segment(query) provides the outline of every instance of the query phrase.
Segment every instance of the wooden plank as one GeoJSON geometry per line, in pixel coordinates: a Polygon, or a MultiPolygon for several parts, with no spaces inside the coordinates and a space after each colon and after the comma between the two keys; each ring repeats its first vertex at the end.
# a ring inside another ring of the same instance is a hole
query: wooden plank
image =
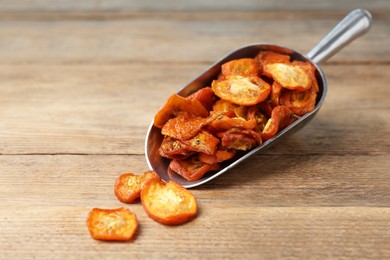
{"type": "Polygon", "coordinates": [[[154,222],[147,217],[140,205],[131,205],[130,208],[137,214],[140,226],[136,239],[129,243],[104,243],[91,239],[85,227],[85,220],[89,207],[67,206],[34,207],[28,206],[22,207],[16,206],[6,207],[0,206],[0,215],[3,219],[0,223],[0,248],[4,259],[46,258],[49,254],[51,259],[99,258],[104,259],[122,259],[135,258],[150,259],[185,258],[190,254],[193,259],[235,259],[284,258],[303,259],[344,258],[385,259],[390,256],[388,244],[390,240],[389,234],[390,210],[385,208],[357,208],[353,207],[339,208],[283,208],[273,207],[269,208],[259,207],[224,207],[201,204],[201,212],[198,218],[184,226],[174,227],[163,226],[154,222]]]}
{"type": "MultiPolygon", "coordinates": [[[[201,202],[214,206],[238,207],[242,206],[285,207],[336,207],[349,206],[390,207],[390,155],[369,156],[365,155],[308,155],[298,152],[294,155],[288,154],[276,155],[270,154],[258,155],[233,169],[213,181],[192,190],[201,202]]],[[[113,186],[116,179],[121,173],[128,172],[139,174],[147,170],[147,166],[144,156],[106,155],[44,155],[14,156],[1,155],[0,160],[1,173],[0,180],[2,187],[0,195],[3,207],[15,205],[46,206],[66,205],[89,206],[94,205],[99,206],[118,205],[117,200],[113,193],[113,186]]]]}
{"type": "MultiPolygon", "coordinates": [[[[75,21],[0,21],[0,60],[2,64],[15,63],[73,63],[108,62],[112,63],[149,62],[160,62],[167,63],[171,62],[211,64],[233,50],[245,45],[256,42],[272,42],[287,46],[306,53],[320,41],[338,22],[340,18],[327,19],[323,18],[299,19],[231,19],[227,17],[215,20],[212,15],[207,18],[181,20],[158,18],[141,17],[116,21],[105,20],[75,21]]],[[[388,20],[376,20],[370,32],[349,45],[334,56],[329,62],[334,63],[389,63],[390,57],[387,46],[390,46],[390,28],[388,20]]]]}
{"type": "MultiPolygon", "coordinates": [[[[0,77],[2,81],[0,89],[0,101],[2,105],[0,112],[0,154],[53,154],[64,153],[87,154],[144,154],[144,140],[148,126],[157,110],[171,94],[205,69],[204,65],[180,64],[171,64],[165,67],[158,64],[138,64],[58,65],[0,65],[0,77]]],[[[300,132],[280,144],[272,153],[290,154],[294,151],[300,151],[304,154],[343,154],[372,155],[389,154],[389,105],[388,101],[390,94],[387,84],[390,80],[389,75],[383,72],[390,70],[388,65],[345,65],[329,66],[323,66],[328,76],[329,91],[324,104],[316,118],[300,132]],[[366,87],[369,81],[375,82],[375,89],[366,87]],[[369,143],[363,141],[364,136],[371,137],[369,143]]]]}
{"type": "Polygon", "coordinates": [[[325,1],[295,0],[294,1],[282,0],[276,2],[264,0],[247,0],[239,1],[229,0],[219,1],[197,0],[196,1],[190,0],[179,1],[173,0],[166,0],[162,2],[157,0],[148,1],[106,0],[85,0],[81,1],[71,0],[18,0],[20,1],[3,0],[0,8],[0,12],[83,12],[106,11],[124,12],[128,11],[137,12],[143,11],[154,12],[189,12],[203,11],[207,12],[226,11],[287,11],[291,12],[298,11],[314,12],[323,11],[349,11],[355,8],[367,8],[376,11],[388,11],[390,8],[386,0],[374,0],[369,2],[362,0],[325,1]]]}

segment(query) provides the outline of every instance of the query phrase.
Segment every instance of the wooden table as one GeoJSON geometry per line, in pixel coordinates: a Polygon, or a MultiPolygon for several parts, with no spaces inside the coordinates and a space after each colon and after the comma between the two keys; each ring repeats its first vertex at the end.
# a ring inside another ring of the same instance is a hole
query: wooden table
{"type": "Polygon", "coordinates": [[[293,258],[302,259],[335,258],[390,258],[390,49],[390,6],[388,1],[275,1],[226,1],[217,5],[208,0],[180,2],[168,1],[86,1],[5,1],[0,7],[0,259],[7,259],[163,259],[232,259],[293,258]],[[325,103],[314,120],[301,131],[209,183],[191,190],[198,199],[200,211],[196,219],[186,225],[174,227],[159,224],[148,217],[139,203],[128,205],[120,203],[113,194],[113,184],[118,175],[124,172],[140,173],[148,169],[144,154],[144,140],[148,126],[157,110],[169,95],[188,82],[229,51],[252,42],[276,42],[307,53],[346,14],[354,8],[366,8],[373,13],[374,23],[370,32],[341,51],[322,66],[328,78],[329,90],[325,103]],[[126,206],[136,213],[140,226],[135,239],[128,243],[107,243],[91,239],[85,225],[86,216],[92,207],[114,208],[126,206]]]}

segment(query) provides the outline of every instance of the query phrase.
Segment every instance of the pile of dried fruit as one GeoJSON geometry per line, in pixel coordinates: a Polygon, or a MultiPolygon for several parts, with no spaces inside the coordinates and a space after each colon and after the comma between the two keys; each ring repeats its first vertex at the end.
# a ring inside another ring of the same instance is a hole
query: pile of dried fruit
{"type": "Polygon", "coordinates": [[[211,87],[206,86],[187,97],[182,97],[174,93],[156,114],[154,120],[154,125],[161,129],[161,133],[164,137],[159,150],[160,155],[171,160],[168,168],[190,181],[197,181],[207,172],[219,169],[221,162],[231,159],[239,152],[250,150],[276,135],[282,129],[288,126],[298,118],[314,109],[319,88],[315,74],[316,69],[311,63],[295,60],[291,61],[290,56],[269,51],[262,51],[254,58],[244,58],[230,61],[221,65],[221,71],[217,78],[212,82],[211,87]]]}
{"type": "MultiPolygon", "coordinates": [[[[221,72],[209,87],[205,87],[187,97],[182,97],[174,93],[154,117],[154,125],[161,129],[161,133],[164,137],[159,150],[161,156],[171,159],[169,166],[170,169],[190,181],[196,181],[209,171],[218,170],[221,162],[231,159],[239,152],[250,150],[276,135],[278,131],[286,127],[299,117],[314,109],[319,89],[315,74],[315,67],[309,63],[295,60],[291,61],[290,56],[268,51],[262,51],[254,58],[246,58],[229,61],[221,66],[221,72]]],[[[182,224],[194,218],[198,209],[196,199],[188,190],[173,182],[164,183],[154,171],[148,171],[140,175],[129,173],[120,175],[115,184],[115,194],[121,202],[131,203],[140,198],[145,210],[151,218],[163,224],[174,225],[182,224]]],[[[86,221],[92,238],[104,240],[131,240],[138,226],[136,215],[124,207],[116,209],[92,209],[86,221]]]]}
{"type": "MultiPolygon", "coordinates": [[[[115,183],[114,191],[116,196],[121,202],[128,203],[133,203],[140,197],[144,209],[151,218],[160,223],[168,225],[179,225],[187,222],[196,216],[198,208],[195,197],[188,190],[173,182],[164,183],[160,178],[158,174],[153,171],[148,171],[140,175],[130,173],[126,173],[119,176],[115,183]]],[[[95,208],[90,211],[87,220],[87,226],[91,236],[92,237],[99,240],[106,240],[125,241],[129,240],[133,237],[138,226],[138,222],[135,214],[125,207],[114,209],[105,209],[95,208]]]]}

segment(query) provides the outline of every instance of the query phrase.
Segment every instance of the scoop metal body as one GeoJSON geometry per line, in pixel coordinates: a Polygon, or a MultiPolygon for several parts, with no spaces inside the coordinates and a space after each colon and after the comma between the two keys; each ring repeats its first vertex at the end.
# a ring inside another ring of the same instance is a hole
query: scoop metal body
{"type": "Polygon", "coordinates": [[[326,77],[324,73],[317,63],[325,61],[346,45],[369,30],[372,22],[371,14],[367,10],[357,9],[348,14],[330,33],[306,55],[287,47],[271,43],[254,43],[237,49],[230,53],[214,64],[207,70],[177,92],[181,96],[185,97],[206,86],[210,86],[213,79],[215,79],[220,71],[222,64],[231,60],[243,58],[254,57],[261,51],[273,51],[291,56],[292,60],[298,60],[310,62],[317,68],[316,75],[320,90],[317,96],[317,100],[316,105],[313,111],[304,115],[293,123],[259,146],[240,156],[221,164],[221,168],[219,171],[208,173],[197,181],[189,181],[180,176],[169,171],[169,160],[159,155],[159,148],[163,139],[160,129],[154,126],[152,121],[147,133],[145,143],[145,152],[146,158],[149,168],[157,172],[164,181],[172,180],[187,188],[195,187],[205,183],[215,178],[257,153],[280,141],[284,136],[294,133],[307,124],[317,113],[324,102],[328,87],[326,77]]]}

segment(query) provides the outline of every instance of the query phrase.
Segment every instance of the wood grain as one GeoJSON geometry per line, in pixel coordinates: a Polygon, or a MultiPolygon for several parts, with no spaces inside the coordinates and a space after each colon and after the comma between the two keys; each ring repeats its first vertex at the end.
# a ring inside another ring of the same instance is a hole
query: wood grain
{"type": "Polygon", "coordinates": [[[390,259],[390,105],[389,72],[390,66],[390,7],[385,0],[267,1],[262,0],[226,1],[149,1],[97,0],[75,1],[22,0],[0,2],[0,259],[184,259],[390,259]],[[144,140],[149,123],[166,98],[231,50],[253,42],[275,42],[307,53],[348,12],[355,8],[367,8],[374,14],[374,23],[369,33],[348,46],[322,65],[328,79],[328,92],[324,105],[314,119],[304,128],[263,153],[258,154],[211,182],[191,190],[197,198],[200,210],[196,219],[186,225],[175,227],[160,225],[149,218],[139,202],[127,205],[119,202],[113,192],[113,184],[118,175],[125,172],[141,173],[147,169],[144,153],[144,140]],[[105,243],[91,239],[84,223],[89,210],[94,207],[112,208],[127,206],[136,213],[140,224],[135,239],[128,243],[105,243]]]}
{"type": "MultiPolygon", "coordinates": [[[[159,62],[165,64],[172,62],[187,63],[200,63],[208,66],[239,47],[256,42],[271,42],[290,47],[304,53],[310,51],[338,22],[343,16],[331,19],[313,17],[306,19],[265,19],[258,18],[248,19],[224,17],[215,19],[211,15],[198,19],[171,19],[143,17],[118,21],[112,20],[88,20],[80,21],[76,20],[42,21],[1,21],[0,35],[5,35],[0,43],[0,56],[3,63],[11,64],[64,63],[76,64],[81,63],[134,63],[145,62],[150,63],[159,62]]],[[[370,32],[364,37],[358,39],[328,61],[334,63],[387,63],[390,59],[387,48],[390,44],[390,31],[387,20],[380,19],[375,21],[370,32]]]]}
{"type": "Polygon", "coordinates": [[[123,0],[85,0],[81,1],[71,0],[64,1],[60,0],[33,0],[5,1],[3,0],[0,9],[1,12],[22,12],[26,13],[41,12],[104,12],[124,12],[128,11],[135,12],[193,12],[206,12],[231,11],[235,12],[256,11],[278,12],[282,11],[295,12],[299,11],[312,12],[331,12],[340,11],[347,12],[356,8],[365,8],[374,11],[389,11],[390,8],[386,0],[374,0],[369,2],[362,0],[325,1],[295,0],[291,1],[287,0],[280,0],[276,3],[265,0],[255,0],[237,1],[231,0],[217,1],[199,0],[195,1],[187,0],[182,1],[166,0],[162,3],[157,0],[142,1],[130,0],[131,1],[123,0]]]}
{"type": "Polygon", "coordinates": [[[130,208],[138,215],[141,227],[132,243],[104,243],[90,239],[84,224],[88,208],[77,206],[44,206],[31,208],[9,207],[0,207],[0,215],[13,211],[19,217],[6,219],[0,223],[2,234],[0,241],[2,245],[2,256],[7,259],[46,258],[49,254],[51,259],[78,259],[82,258],[119,259],[137,258],[158,259],[180,259],[188,257],[196,259],[209,259],[213,257],[230,259],[243,258],[247,259],[270,258],[298,258],[305,256],[318,259],[331,258],[370,259],[387,258],[390,254],[388,246],[389,236],[390,210],[386,208],[356,208],[352,207],[338,208],[299,208],[216,206],[202,205],[201,214],[189,224],[178,227],[169,227],[158,224],[147,217],[139,204],[130,208]],[[82,255],[74,255],[79,251],[82,255]],[[25,232],[27,225],[29,233],[25,232]]]}
{"type": "MultiPolygon", "coordinates": [[[[383,257],[390,254],[387,244],[390,238],[389,183],[388,164],[376,168],[377,174],[363,162],[364,156],[344,156],[341,163],[334,165],[339,160],[326,157],[330,164],[324,166],[322,162],[323,156],[312,156],[298,163],[300,156],[259,156],[204,186],[192,190],[198,200],[200,212],[197,218],[186,225],[178,227],[169,227],[158,224],[148,217],[139,203],[128,205],[118,202],[113,193],[113,184],[116,177],[126,170],[139,173],[147,168],[142,156],[84,156],[70,155],[64,156],[37,155],[33,156],[0,156],[0,163],[3,170],[0,181],[3,186],[1,192],[0,221],[2,256],[6,258],[43,258],[48,255],[54,258],[80,258],[74,252],[82,253],[84,259],[98,256],[109,259],[136,257],[159,259],[168,257],[181,258],[189,254],[194,258],[209,258],[210,252],[219,258],[235,258],[239,256],[247,258],[265,258],[310,256],[315,258],[354,257],[371,258],[383,257]],[[136,213],[141,226],[134,241],[130,243],[103,243],[90,239],[85,226],[85,218],[92,207],[114,208],[126,206],[136,213]],[[259,161],[280,162],[276,165],[264,162],[260,169],[255,166],[259,161]],[[331,172],[338,167],[339,172],[331,172]]],[[[368,161],[379,164],[389,158],[378,156],[368,161]]]]}
{"type": "MultiPolygon", "coordinates": [[[[168,66],[153,64],[76,65],[20,65],[0,65],[0,76],[3,80],[3,86],[0,90],[0,100],[4,106],[0,113],[2,118],[0,132],[1,143],[0,153],[5,154],[59,154],[64,153],[87,154],[143,154],[144,144],[147,128],[157,110],[171,94],[207,68],[203,65],[181,64],[172,64],[168,66]]],[[[307,153],[324,154],[388,154],[390,143],[388,137],[390,133],[390,117],[388,100],[382,98],[390,96],[390,89],[386,86],[390,79],[389,74],[382,72],[390,70],[388,65],[342,65],[332,66],[324,65],[328,77],[329,91],[324,105],[317,117],[303,132],[298,134],[296,142],[281,143],[284,155],[303,146],[307,153]],[[369,144],[362,142],[362,133],[374,133],[378,137],[371,140],[369,144]],[[366,86],[369,79],[375,80],[377,85],[375,91],[366,86]],[[360,75],[367,80],[362,80],[355,75],[360,75]]]]}

